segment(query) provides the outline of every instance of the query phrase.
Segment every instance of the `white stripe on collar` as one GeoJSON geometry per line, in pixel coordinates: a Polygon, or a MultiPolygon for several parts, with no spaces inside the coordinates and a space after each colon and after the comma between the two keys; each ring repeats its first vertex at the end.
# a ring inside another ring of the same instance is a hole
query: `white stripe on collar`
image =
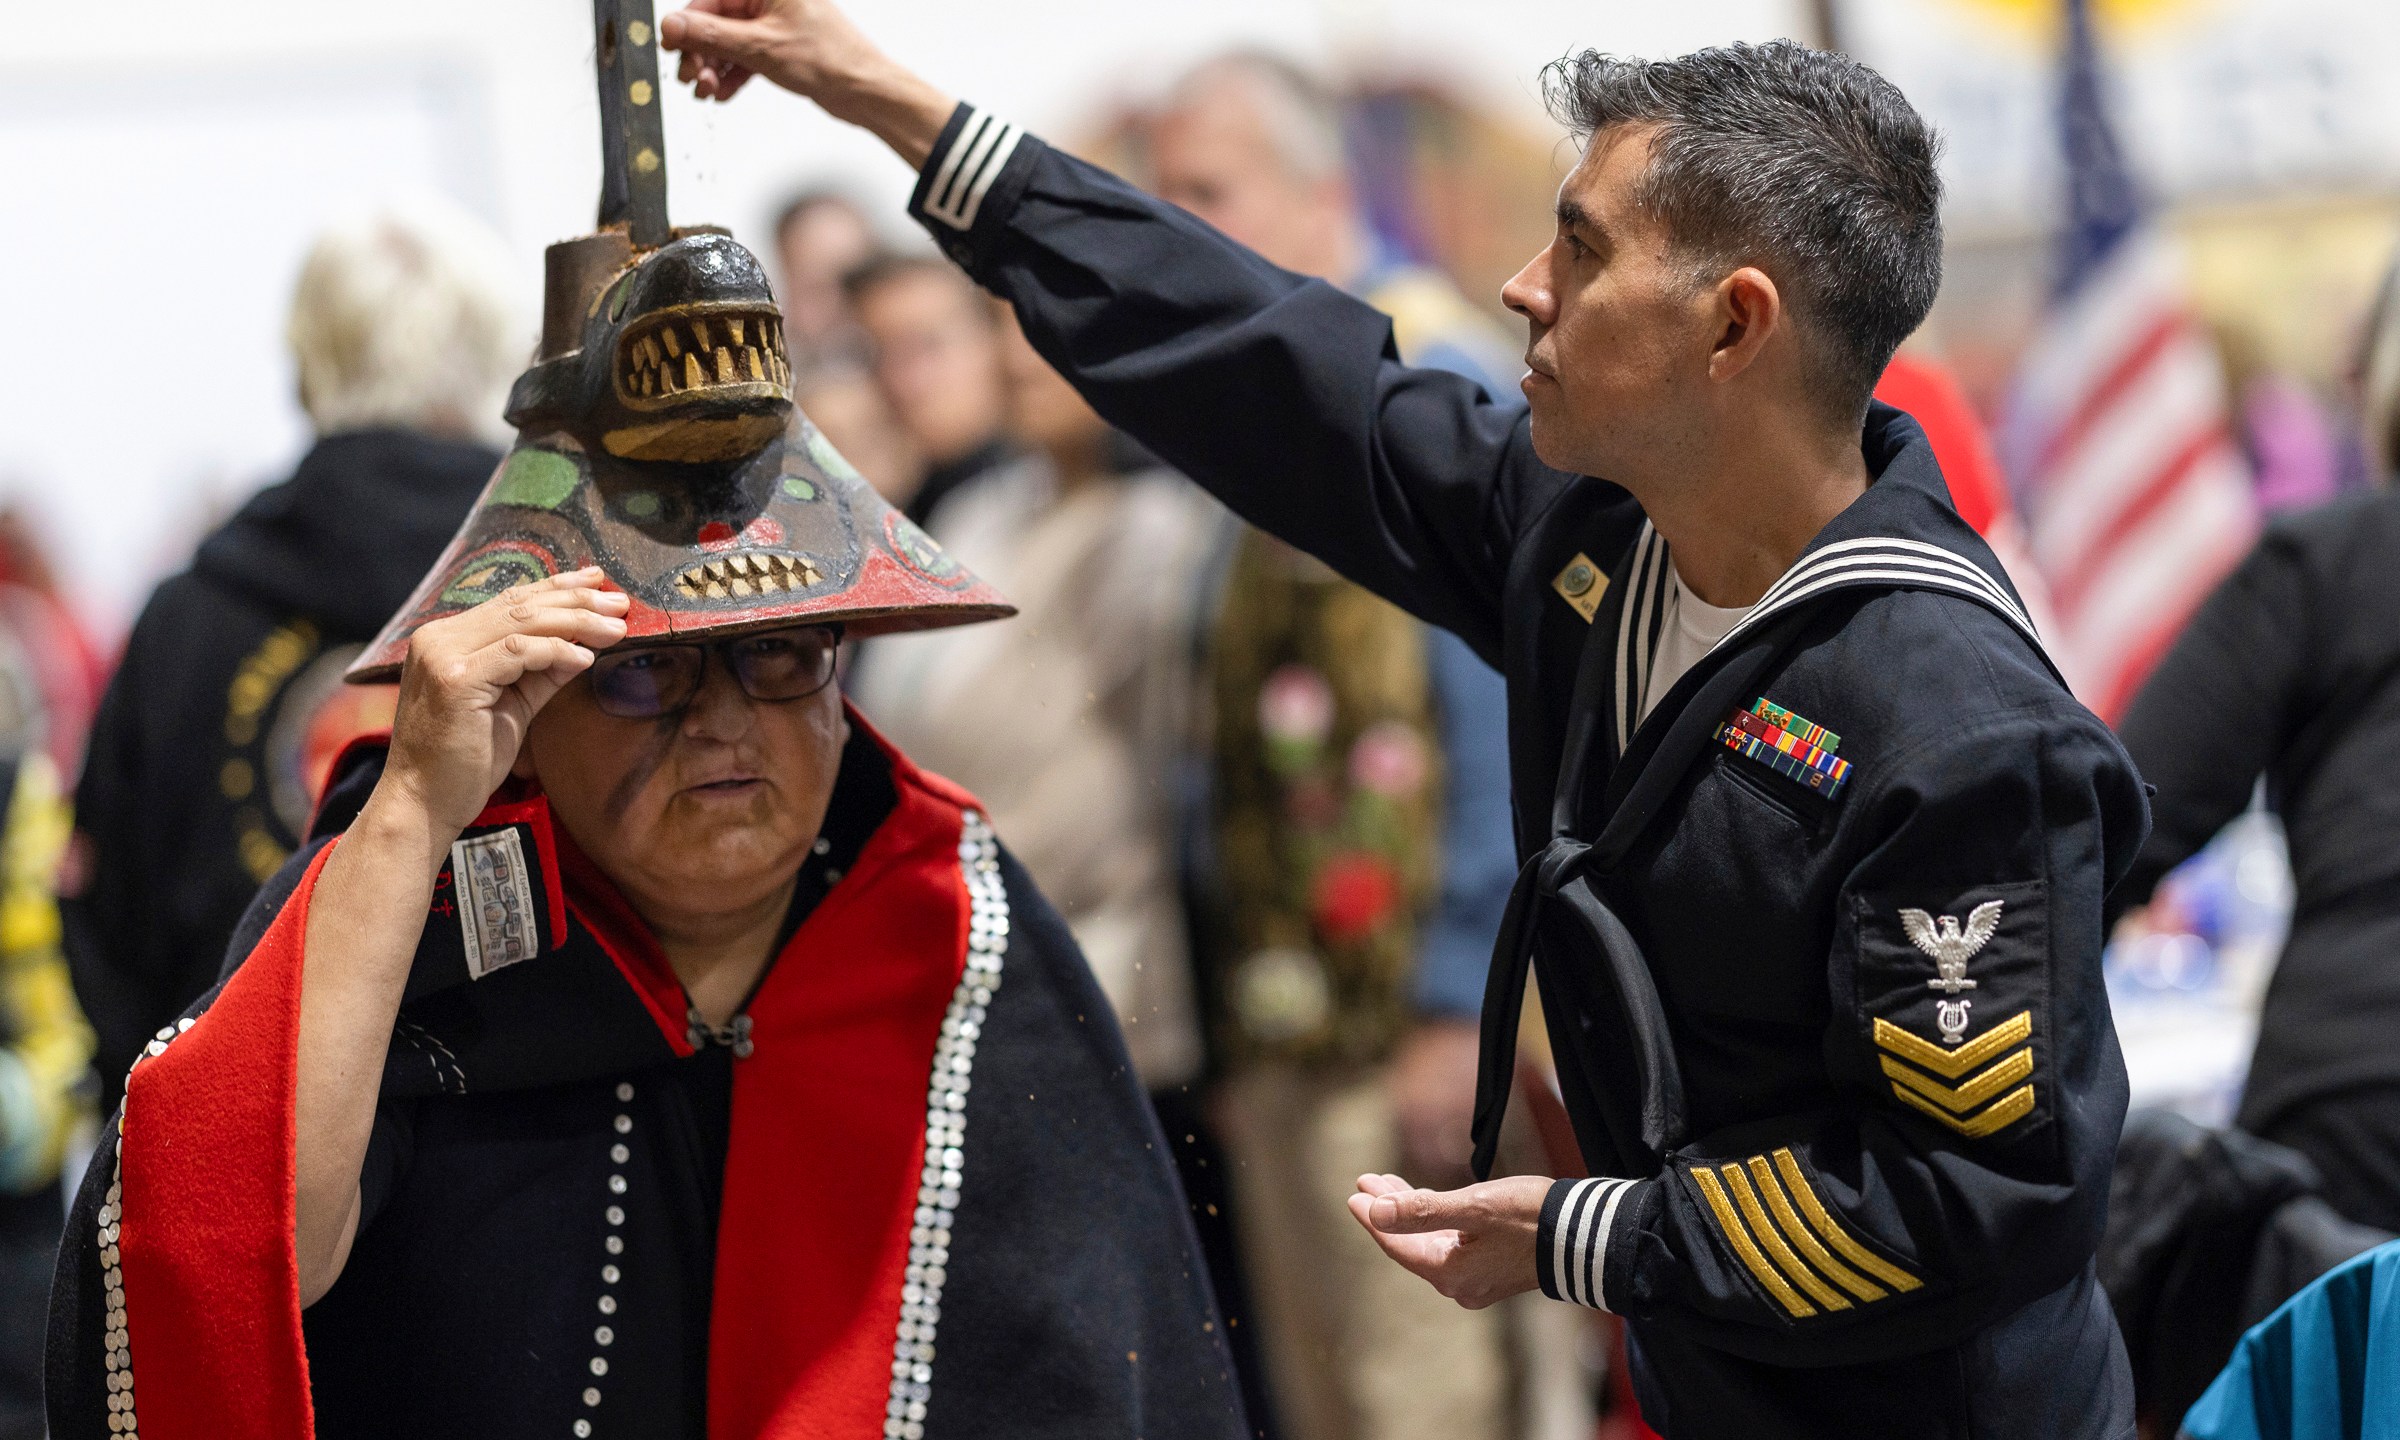
{"type": "Polygon", "coordinates": [[[1984,570],[1947,549],[1926,543],[1890,537],[1869,537],[1830,545],[1803,557],[1761,596],[1753,614],[1775,607],[1785,592],[1807,580],[1829,565],[1862,563],[1862,557],[1884,562],[1925,565],[1951,572],[1955,577],[1980,587],[1995,608],[2029,634],[2034,628],[2025,613],[1984,570]]]}
{"type": "Polygon", "coordinates": [[[1659,632],[1654,620],[1663,603],[1668,565],[1667,547],[1652,525],[1645,520],[1634,551],[1634,561],[1625,578],[1629,586],[1621,615],[1616,654],[1617,753],[1623,754],[1640,719],[1639,702],[1649,674],[1659,632]]]}
{"type": "Polygon", "coordinates": [[[922,207],[925,214],[961,231],[970,229],[988,192],[1023,137],[1024,131],[985,111],[970,109],[966,120],[939,161],[922,207]]]}
{"type": "MultiPolygon", "coordinates": [[[[1907,586],[1944,590],[1975,600],[2007,620],[2047,657],[2039,632],[2017,602],[1984,569],[1942,546],[1894,537],[1866,537],[1832,544],[1805,555],[1772,584],[1745,616],[1711,647],[1711,656],[1767,619],[1823,591],[1862,581],[1888,581],[1907,586]]],[[[1657,652],[1672,560],[1668,545],[1645,520],[1626,578],[1629,585],[1617,641],[1615,688],[1618,752],[1622,756],[1643,717],[1640,706],[1657,652]]]]}
{"type": "Polygon", "coordinates": [[[1773,585],[1750,614],[1719,642],[1720,646],[1777,613],[1817,593],[1855,581],[1882,580],[1952,591],[1976,600],[2014,624],[2039,651],[2044,648],[2037,629],[2010,596],[1979,567],[1940,546],[1885,537],[1872,537],[1827,547],[1804,558],[1773,585]]]}

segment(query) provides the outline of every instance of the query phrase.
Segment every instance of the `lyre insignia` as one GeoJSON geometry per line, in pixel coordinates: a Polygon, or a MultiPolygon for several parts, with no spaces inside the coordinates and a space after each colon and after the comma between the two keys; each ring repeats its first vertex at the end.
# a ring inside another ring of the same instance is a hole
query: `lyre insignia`
{"type": "Polygon", "coordinates": [[[1966,977],[1966,962],[1986,945],[1997,930],[2004,903],[1996,899],[1973,908],[1963,927],[1956,916],[1946,914],[1936,917],[1923,910],[1904,907],[1898,912],[1902,928],[1913,944],[1935,960],[1940,977],[1925,984],[1949,998],[1937,1001],[1936,1021],[1945,1044],[1954,1046],[1963,1043],[1972,1002],[1955,998],[1962,991],[1977,988],[1977,982],[1966,977]]]}

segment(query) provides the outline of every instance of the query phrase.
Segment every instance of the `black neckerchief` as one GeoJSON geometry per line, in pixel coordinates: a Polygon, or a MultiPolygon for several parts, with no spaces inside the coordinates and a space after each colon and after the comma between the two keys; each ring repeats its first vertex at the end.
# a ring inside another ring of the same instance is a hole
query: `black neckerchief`
{"type": "Polygon", "coordinates": [[[1589,947],[1623,1022],[1624,1069],[1638,1093],[1599,1096],[1600,1120],[1620,1158],[1653,1171],[1683,1134],[1682,1083],[1655,981],[1631,934],[1601,897],[1592,878],[1614,867],[1658,814],[1725,714],[1760,683],[1822,603],[1856,590],[1921,589],[1956,595],[2001,614],[2051,664],[2002,567],[1979,536],[1958,517],[1922,429],[1901,411],[1876,403],[1868,413],[1861,443],[1871,482],[1861,496],[1823,528],[1744,619],[1681,677],[1645,718],[1636,711],[1662,636],[1671,556],[1647,522],[1613,572],[1618,578],[1595,615],[1576,677],[1552,814],[1552,839],[1520,871],[1494,952],[1484,1002],[1473,1164],[1479,1178],[1490,1175],[1514,1067],[1516,1034],[1542,910],[1556,901],[1589,947]]]}

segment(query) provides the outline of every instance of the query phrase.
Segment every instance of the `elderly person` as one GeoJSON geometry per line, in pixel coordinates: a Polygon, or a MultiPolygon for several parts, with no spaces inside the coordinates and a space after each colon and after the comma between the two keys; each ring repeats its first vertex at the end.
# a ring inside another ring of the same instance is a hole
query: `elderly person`
{"type": "Polygon", "coordinates": [[[79,998],[97,1030],[108,1106],[145,1041],[211,985],[243,908],[301,841],[326,761],[349,732],[389,724],[389,693],[342,691],[340,675],[441,551],[499,458],[478,434],[528,339],[500,284],[506,270],[498,239],[471,216],[426,200],[337,223],[318,239],[301,268],[287,328],[303,405],[317,438],[290,478],[262,491],[202,542],[188,569],[159,586],[136,623],[92,729],[75,811],[90,863],[82,889],[66,897],[67,946],[79,998]]]}
{"type": "Polygon", "coordinates": [[[392,736],[350,752],[302,850],[272,879],[237,937],[227,980],[147,1045],[73,1217],[54,1300],[52,1433],[66,1440],[112,1435],[635,1437],[1165,1435],[1229,1440],[1245,1431],[1174,1175],[1109,1013],[1066,930],[969,797],[880,740],[831,684],[842,636],[996,618],[1007,604],[880,500],[809,427],[792,427],[779,320],[756,261],[720,233],[693,233],[646,251],[611,230],[555,247],[543,356],[511,392],[519,441],[455,541],[352,674],[402,677],[392,736]]]}
{"type": "Polygon", "coordinates": [[[2092,1263],[2127,1092],[2102,980],[2101,899],[2132,863],[2148,821],[2139,777],[2108,730],[2072,699],[1988,548],[1956,513],[1923,430],[1870,392],[1938,289],[1941,243],[1934,135],[1893,86],[1852,59],[1778,41],[1644,63],[1585,52],[1549,72],[1553,110],[1584,150],[1555,200],[1553,237],[1502,291],[1527,323],[1526,411],[1455,375],[1398,361],[1390,319],[1325,285],[1290,274],[988,112],[957,102],[883,54],[825,0],[699,0],[661,25],[703,98],[760,75],[873,132],[920,173],[910,212],[975,279],[1011,303],[1036,347],[1107,417],[1255,523],[1467,643],[1508,676],[1511,784],[1521,869],[1485,992],[1473,1168],[1492,1174],[1526,984],[1535,982],[1586,1177],[1510,1176],[1442,1192],[1367,1173],[1351,1211],[1391,1258],[1470,1307],[1531,1291],[1625,1315],[1643,1416],[1668,1436],[2011,1434],[2122,1440],[2134,1431],[2127,1359],[2092,1263]]]}

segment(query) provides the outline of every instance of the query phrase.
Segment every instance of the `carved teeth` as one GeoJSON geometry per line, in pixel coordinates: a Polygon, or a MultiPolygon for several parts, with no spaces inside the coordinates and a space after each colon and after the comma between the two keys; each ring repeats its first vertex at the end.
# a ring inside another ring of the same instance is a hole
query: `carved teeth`
{"type": "Polygon", "coordinates": [[[764,596],[805,589],[820,583],[824,576],[808,558],[769,553],[738,553],[689,567],[678,575],[675,584],[682,593],[695,598],[718,599],[735,597],[764,596]]]}
{"type": "Polygon", "coordinates": [[[620,350],[620,393],[634,399],[653,399],[740,384],[771,384],[788,391],[793,376],[780,320],[771,314],[754,312],[652,321],[620,350]]]}

